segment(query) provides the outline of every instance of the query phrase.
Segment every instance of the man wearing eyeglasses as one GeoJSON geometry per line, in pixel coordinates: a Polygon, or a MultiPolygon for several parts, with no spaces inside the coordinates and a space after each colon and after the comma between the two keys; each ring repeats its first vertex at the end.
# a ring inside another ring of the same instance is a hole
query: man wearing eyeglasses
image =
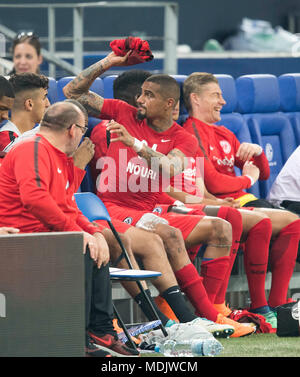
{"type": "MultiPolygon", "coordinates": [[[[86,114],[80,110],[80,105],[65,101],[56,103],[48,108],[39,127],[38,133],[18,144],[6,155],[1,166],[0,187],[0,227],[11,227],[18,228],[21,233],[29,233],[57,231],[76,231],[83,232],[83,252],[85,256],[86,330],[91,328],[96,332],[116,336],[112,321],[112,310],[111,291],[108,262],[110,257],[108,245],[104,236],[104,226],[91,224],[74,203],[74,195],[85,172],[74,165],[73,156],[86,130],[86,114]],[[102,287],[96,289],[91,287],[102,287]]],[[[138,356],[139,352],[115,341],[108,353],[117,356],[138,356]]],[[[90,356],[106,356],[107,352],[99,349],[91,342],[88,333],[86,333],[86,353],[90,356]]]]}
{"type": "MultiPolygon", "coordinates": [[[[68,231],[85,231],[85,243],[92,247],[96,242],[88,234],[92,229],[89,222],[79,218],[77,213],[72,213],[70,202],[75,188],[79,184],[79,180],[85,173],[74,166],[72,157],[80,142],[85,128],[85,116],[73,103],[59,102],[49,108],[45,115],[36,135],[15,146],[4,158],[1,169],[0,186],[0,195],[1,199],[0,208],[0,226],[13,226],[19,228],[21,232],[68,231]]],[[[98,258],[96,250],[94,255],[98,258]]],[[[104,259],[108,258],[107,254],[104,259]]]]}

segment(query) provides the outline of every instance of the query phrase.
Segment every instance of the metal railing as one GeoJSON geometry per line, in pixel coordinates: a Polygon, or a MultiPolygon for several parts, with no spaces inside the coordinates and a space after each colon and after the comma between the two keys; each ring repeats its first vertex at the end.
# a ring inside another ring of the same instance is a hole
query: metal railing
{"type": "MultiPolygon", "coordinates": [[[[56,77],[56,64],[71,73],[76,74],[83,69],[83,58],[84,48],[83,44],[87,41],[108,40],[107,38],[99,37],[84,37],[84,9],[89,8],[113,8],[117,7],[152,8],[164,8],[164,34],[162,38],[164,41],[164,59],[163,72],[169,74],[177,74],[177,59],[176,50],[178,39],[178,3],[172,2],[118,1],[114,2],[104,1],[99,2],[61,4],[63,3],[44,4],[46,3],[32,4],[0,4],[0,9],[7,8],[22,9],[31,8],[46,9],[48,17],[48,50],[42,49],[42,54],[46,60],[50,62],[49,67],[49,76],[56,77]],[[56,32],[55,28],[56,20],[56,10],[65,8],[73,9],[73,44],[74,64],[72,65],[55,56],[56,52],[56,32]]],[[[0,24],[0,32],[4,34],[7,38],[12,39],[15,37],[16,33],[4,26],[0,24]]]]}

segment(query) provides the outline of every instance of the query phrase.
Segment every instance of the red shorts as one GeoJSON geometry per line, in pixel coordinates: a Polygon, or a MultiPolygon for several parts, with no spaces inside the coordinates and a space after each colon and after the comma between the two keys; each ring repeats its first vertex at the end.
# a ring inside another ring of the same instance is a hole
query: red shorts
{"type": "MultiPolygon", "coordinates": [[[[191,210],[188,213],[188,215],[197,215],[204,216],[206,215],[204,211],[203,213],[203,209],[207,206],[206,205],[200,204],[184,204],[184,206],[191,210]]],[[[171,207],[170,204],[157,204],[154,209],[153,212],[157,211],[156,210],[156,208],[162,208],[164,212],[167,212],[168,208],[171,207]]]]}
{"type": "Polygon", "coordinates": [[[186,207],[191,209],[193,210],[189,213],[193,215],[199,215],[197,214],[205,216],[205,212],[203,212],[203,211],[206,206],[207,205],[199,204],[185,204],[186,207]]]}
{"type": "MultiPolygon", "coordinates": [[[[167,212],[169,205],[162,204],[164,205],[158,205],[152,210],[156,215],[165,219],[168,221],[169,225],[177,228],[181,231],[184,241],[194,228],[202,219],[205,215],[204,213],[201,215],[184,215],[176,213],[167,212]]],[[[151,212],[124,207],[117,205],[114,203],[106,202],[105,205],[110,215],[114,219],[122,220],[121,221],[134,226],[140,219],[143,215],[151,212]]]]}

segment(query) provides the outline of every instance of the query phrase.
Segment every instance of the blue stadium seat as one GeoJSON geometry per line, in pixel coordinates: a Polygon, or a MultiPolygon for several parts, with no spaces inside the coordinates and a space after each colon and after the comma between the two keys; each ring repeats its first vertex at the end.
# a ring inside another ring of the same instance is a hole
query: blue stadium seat
{"type": "Polygon", "coordinates": [[[91,135],[91,133],[94,127],[101,122],[101,119],[94,117],[89,117],[88,122],[88,130],[85,136],[88,137],[92,136],[91,135]]]}
{"type": "Polygon", "coordinates": [[[114,74],[116,75],[110,75],[103,78],[104,92],[104,98],[111,99],[113,99],[114,98],[113,93],[113,83],[115,79],[118,75],[114,74]]]}
{"type": "Polygon", "coordinates": [[[216,74],[215,76],[218,80],[224,98],[226,102],[221,111],[221,121],[216,123],[224,126],[233,132],[236,136],[240,142],[252,142],[249,130],[246,122],[241,114],[235,111],[237,107],[237,96],[235,82],[234,78],[230,75],[226,75],[216,74]]]}
{"type": "Polygon", "coordinates": [[[237,78],[236,83],[238,103],[238,111],[243,114],[266,113],[275,112],[279,110],[280,104],[279,88],[277,78],[276,76],[268,74],[257,74],[255,75],[244,75],[237,78]]]}
{"type": "Polygon", "coordinates": [[[221,111],[223,113],[232,113],[236,111],[237,103],[237,98],[235,82],[234,78],[230,75],[226,74],[215,74],[214,76],[216,77],[219,83],[220,89],[221,87],[223,97],[226,102],[226,105],[224,105],[221,111]]]}
{"type": "Polygon", "coordinates": [[[62,101],[66,99],[66,96],[65,98],[62,88],[68,84],[71,80],[75,78],[75,76],[70,76],[68,77],[64,77],[58,80],[57,83],[57,97],[58,101],[62,101]]]}
{"type": "MultiPolygon", "coordinates": [[[[214,75],[218,80],[219,84],[222,91],[223,97],[226,102],[221,111],[221,120],[215,124],[222,125],[232,131],[240,142],[247,142],[252,143],[252,141],[248,127],[247,123],[243,117],[240,113],[236,112],[237,104],[237,97],[235,81],[233,77],[229,75],[225,74],[218,74],[214,75]]],[[[247,190],[247,192],[251,193],[257,197],[260,197],[259,184],[257,183],[247,190]]],[[[241,172],[239,168],[235,167],[235,171],[237,175],[241,175],[241,172]]]]}
{"type": "Polygon", "coordinates": [[[52,104],[58,101],[57,88],[57,83],[55,79],[51,77],[48,77],[49,81],[48,96],[48,97],[50,104],[52,104]]]}
{"type": "Polygon", "coordinates": [[[269,162],[270,168],[270,178],[266,181],[259,181],[261,198],[265,198],[275,178],[290,155],[296,147],[296,144],[293,129],[287,116],[280,112],[280,98],[278,81],[276,76],[268,74],[259,74],[255,75],[245,75],[237,78],[236,84],[238,99],[238,108],[247,122],[253,143],[257,143],[263,147],[269,162]]]}
{"type": "Polygon", "coordinates": [[[7,120],[3,120],[0,124],[0,129],[9,121],[7,120]]]}
{"type": "Polygon", "coordinates": [[[300,145],[300,73],[290,73],[288,74],[284,74],[278,77],[279,88],[280,92],[281,110],[287,115],[290,121],[294,131],[297,145],[300,145]]]}
{"type": "MultiPolygon", "coordinates": [[[[63,87],[67,85],[74,77],[68,76],[70,77],[64,77],[58,80],[57,83],[57,91],[58,101],[62,101],[66,99],[66,98],[63,93],[63,87]]],[[[104,87],[102,78],[96,78],[96,79],[91,86],[90,90],[102,96],[103,98],[104,94],[104,87]]]]}
{"type": "Polygon", "coordinates": [[[81,183],[79,192],[94,192],[94,186],[92,178],[89,164],[88,164],[85,169],[86,173],[81,183]]]}

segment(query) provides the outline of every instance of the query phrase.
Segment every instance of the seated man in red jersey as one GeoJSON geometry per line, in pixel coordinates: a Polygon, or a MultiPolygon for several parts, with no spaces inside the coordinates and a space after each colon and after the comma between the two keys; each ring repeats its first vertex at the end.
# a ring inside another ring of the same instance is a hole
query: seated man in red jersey
{"type": "Polygon", "coordinates": [[[13,87],[15,98],[11,111],[11,117],[0,130],[0,150],[6,151],[6,147],[14,142],[15,139],[25,132],[32,129],[35,125],[41,121],[45,111],[50,104],[47,97],[48,91],[48,78],[42,75],[31,73],[25,73],[23,74],[16,74],[10,77],[9,81],[13,87]]]}
{"type": "Polygon", "coordinates": [[[239,142],[233,133],[224,127],[214,125],[221,119],[220,112],[225,102],[222,96],[222,92],[215,76],[208,73],[193,73],[184,82],[183,89],[185,105],[189,112],[189,116],[184,125],[184,129],[197,137],[199,145],[197,155],[203,158],[204,164],[204,183],[210,193],[219,198],[230,196],[239,201],[242,207],[250,206],[250,209],[267,215],[271,222],[272,226],[270,258],[270,264],[272,272],[272,287],[268,302],[271,308],[285,303],[289,284],[294,268],[297,254],[300,235],[300,221],[297,215],[288,211],[272,208],[265,208],[270,206],[267,201],[256,198],[246,193],[246,189],[250,187],[258,178],[267,179],[269,175],[269,169],[268,162],[261,147],[255,144],[239,142]],[[239,166],[242,170],[242,177],[235,176],[234,166],[239,166]],[[227,160],[226,164],[218,163],[227,160]]]}
{"type": "MultiPolygon", "coordinates": [[[[231,228],[228,222],[221,219],[202,216],[188,216],[165,212],[156,217],[152,212],[162,191],[162,174],[166,178],[169,174],[173,175],[182,170],[185,153],[196,151],[197,147],[196,139],[192,137],[172,120],[172,114],[179,97],[179,88],[177,82],[168,75],[153,75],[144,82],[141,96],[137,99],[138,109],[118,100],[107,100],[88,90],[95,79],[113,65],[126,64],[126,57],[122,60],[111,52],[107,57],[89,67],[63,88],[67,98],[76,98],[88,109],[90,115],[104,119],[116,119],[107,128],[112,135],[106,158],[107,163],[114,162],[117,166],[107,166],[107,169],[102,171],[98,193],[106,205],[112,217],[156,233],[162,238],[172,267],[179,284],[200,315],[217,322],[228,322],[229,320],[209,306],[209,301],[200,276],[190,260],[186,250],[203,243],[207,243],[206,256],[213,259],[208,266],[208,270],[218,270],[218,274],[208,273],[213,289],[217,289],[227,269],[229,260],[228,255],[231,246],[231,228]],[[150,168],[152,162],[157,163],[157,171],[150,168]],[[120,172],[120,176],[116,177],[116,171],[120,172]],[[139,138],[144,139],[143,143],[139,138]]],[[[242,331],[252,333],[249,326],[242,331]]]]}
{"type": "MultiPolygon", "coordinates": [[[[238,210],[241,212],[243,229],[242,234],[243,241],[247,240],[247,251],[249,252],[244,255],[247,260],[246,269],[250,287],[250,293],[252,300],[252,308],[259,309],[263,307],[264,315],[267,321],[275,328],[277,323],[276,318],[273,313],[269,308],[265,296],[265,279],[267,268],[268,253],[271,230],[271,224],[269,219],[264,214],[243,210],[238,210]],[[259,254],[261,260],[259,274],[257,269],[253,269],[252,257],[254,252],[259,254]],[[253,251],[251,248],[253,241],[261,232],[265,235],[264,239],[259,248],[255,246],[253,251]],[[259,222],[261,224],[256,227],[259,222]]],[[[234,209],[227,206],[239,206],[232,200],[217,199],[211,195],[212,199],[207,198],[207,191],[202,181],[201,198],[194,194],[195,188],[189,189],[190,194],[178,190],[178,184],[175,191],[171,186],[167,189],[167,193],[159,198],[159,204],[155,207],[154,211],[159,211],[165,205],[176,204],[176,200],[185,203],[198,203],[198,205],[192,205],[193,211],[188,214],[199,214],[199,209],[208,215],[220,217],[230,222],[232,226],[233,238],[233,242],[238,246],[239,238],[241,217],[234,209]],[[202,190],[205,194],[203,198],[202,190]]],[[[133,106],[137,107],[136,100],[141,91],[141,87],[145,80],[152,75],[149,72],[141,70],[134,70],[124,72],[114,80],[113,87],[114,98],[127,102],[133,106]]],[[[94,173],[95,180],[100,171],[96,169],[97,161],[107,153],[109,142],[109,134],[106,128],[108,121],[104,120],[95,127],[91,134],[91,138],[95,144],[95,155],[91,162],[92,169],[94,173]]],[[[229,309],[225,304],[225,296],[237,249],[237,247],[232,249],[230,257],[230,264],[224,281],[218,292],[210,292],[209,285],[206,284],[206,278],[204,281],[210,300],[214,303],[217,310],[223,314],[234,319],[234,312],[229,309]]],[[[192,166],[191,160],[195,160],[191,157],[188,161],[187,169],[184,171],[186,179],[180,187],[188,187],[187,182],[193,187],[194,174],[190,178],[186,177],[188,171],[195,172],[195,166],[192,166]]],[[[173,119],[176,121],[179,115],[179,100],[173,113],[173,119]]],[[[200,275],[205,276],[205,265],[210,262],[204,259],[200,275]]],[[[164,301],[158,298],[160,303],[165,307],[164,301]]],[[[249,317],[249,312],[243,311],[243,316],[248,315],[249,317]]],[[[190,254],[191,259],[196,256],[190,254]]],[[[173,210],[179,210],[176,206],[173,210]]],[[[241,312],[237,313],[241,318],[241,312]]],[[[268,331],[267,327],[264,331],[268,331]]],[[[178,181],[177,176],[175,181],[178,181]]]]}
{"type": "Polygon", "coordinates": [[[38,134],[32,138],[16,145],[5,157],[1,166],[0,183],[0,226],[18,227],[21,233],[60,231],[76,231],[83,232],[83,249],[85,266],[86,294],[85,310],[86,314],[86,354],[92,356],[104,356],[108,354],[94,344],[91,338],[91,334],[100,334],[107,337],[109,341],[109,353],[118,356],[136,356],[140,353],[118,342],[112,321],[113,312],[109,271],[109,249],[106,241],[107,231],[100,223],[96,227],[86,219],[74,204],[73,194],[78,189],[79,177],[85,173],[74,166],[72,156],[78,145],[85,129],[85,115],[78,107],[71,103],[59,102],[48,108],[45,114],[38,134]]]}

